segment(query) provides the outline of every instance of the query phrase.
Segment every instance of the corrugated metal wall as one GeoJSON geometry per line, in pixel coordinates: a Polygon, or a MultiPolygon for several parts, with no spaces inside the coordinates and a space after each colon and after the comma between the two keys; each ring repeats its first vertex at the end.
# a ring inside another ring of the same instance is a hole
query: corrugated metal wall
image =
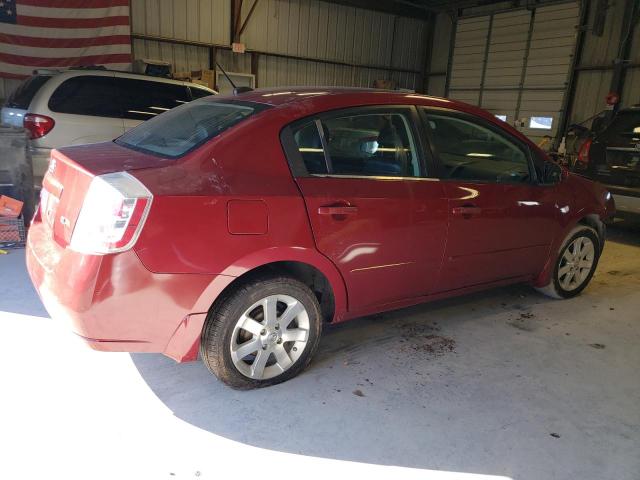
{"type": "Polygon", "coordinates": [[[575,1],[556,5],[542,6],[531,9],[518,9],[459,19],[456,27],[449,91],[449,97],[480,106],[496,114],[506,115],[509,123],[519,120],[525,122],[524,126],[517,127],[536,142],[546,135],[556,135],[576,42],[576,34],[579,21],[579,5],[575,1]],[[544,116],[554,118],[551,130],[529,128],[528,121],[532,116],[544,116]]]}
{"type": "MultiPolygon", "coordinates": [[[[420,88],[424,56],[425,21],[312,0],[261,0],[241,38],[248,50],[308,58],[304,60],[260,54],[257,67],[258,87],[290,85],[342,85],[370,87],[374,79],[393,79],[399,87],[414,89],[420,88]],[[332,64],[314,60],[385,67],[378,69],[332,64]],[[417,73],[391,71],[396,68],[413,71],[417,73]]],[[[228,45],[230,36],[230,2],[226,0],[131,0],[132,16],[132,33],[221,45],[228,45]]],[[[133,43],[134,58],[153,58],[171,62],[177,70],[208,68],[208,48],[135,39],[133,43]]],[[[218,48],[217,59],[224,68],[234,72],[251,73],[250,54],[235,54],[218,48]]]]}
{"type": "MultiPolygon", "coordinates": [[[[578,123],[601,112],[605,107],[605,97],[609,92],[613,75],[613,62],[617,56],[619,43],[625,16],[625,1],[611,2],[606,13],[606,20],[602,36],[597,36],[589,33],[585,35],[580,67],[606,67],[589,70],[581,70],[577,73],[575,95],[576,100],[573,105],[569,120],[573,123],[578,123]]],[[[640,103],[640,67],[628,69],[625,76],[624,86],[621,95],[621,106],[628,106],[640,103]]],[[[636,26],[631,51],[630,62],[635,65],[640,64],[640,27],[636,26]]],[[[593,25],[596,13],[595,2],[592,0],[588,24],[593,25]]]]}

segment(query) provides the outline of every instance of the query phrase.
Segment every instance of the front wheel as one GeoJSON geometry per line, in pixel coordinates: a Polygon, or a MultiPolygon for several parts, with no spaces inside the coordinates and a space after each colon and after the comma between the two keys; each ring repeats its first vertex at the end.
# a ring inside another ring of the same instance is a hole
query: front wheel
{"type": "Polygon", "coordinates": [[[586,225],[578,225],[569,233],[560,250],[549,285],[537,289],[542,293],[553,298],[561,299],[574,297],[584,290],[595,273],[600,254],[601,244],[596,230],[586,225]]]}
{"type": "Polygon", "coordinates": [[[302,283],[289,277],[265,277],[241,286],[222,299],[214,308],[208,318],[202,336],[200,350],[203,361],[210,371],[226,384],[239,389],[247,389],[273,385],[287,380],[296,375],[308,365],[318,345],[322,326],[322,318],[319,303],[312,291],[302,283]]]}

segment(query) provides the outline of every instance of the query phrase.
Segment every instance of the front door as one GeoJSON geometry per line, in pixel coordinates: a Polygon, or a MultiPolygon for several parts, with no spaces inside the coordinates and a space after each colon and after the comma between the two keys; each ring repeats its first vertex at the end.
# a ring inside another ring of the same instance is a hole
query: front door
{"type": "MultiPolygon", "coordinates": [[[[363,311],[375,306],[423,295],[428,288],[424,279],[436,277],[439,270],[445,241],[446,217],[442,217],[438,226],[424,221],[421,227],[435,227],[429,233],[416,228],[416,215],[419,209],[428,209],[432,202],[443,202],[443,195],[426,195],[420,203],[415,201],[416,184],[425,181],[413,123],[413,109],[409,107],[361,107],[319,116],[292,128],[296,152],[304,169],[296,179],[304,198],[318,250],[331,259],[340,271],[347,285],[350,311],[363,311]],[[419,232],[428,233],[427,242],[421,242],[415,235],[419,232]],[[427,276],[425,268],[432,269],[427,276]]],[[[438,182],[434,182],[433,189],[440,189],[438,182]]]]}
{"type": "Polygon", "coordinates": [[[452,113],[427,111],[425,116],[431,142],[441,166],[441,174],[449,202],[449,232],[442,272],[438,284],[439,292],[485,284],[496,281],[535,275],[542,270],[554,234],[557,229],[555,204],[544,188],[536,185],[528,147],[481,119],[452,113]]]}

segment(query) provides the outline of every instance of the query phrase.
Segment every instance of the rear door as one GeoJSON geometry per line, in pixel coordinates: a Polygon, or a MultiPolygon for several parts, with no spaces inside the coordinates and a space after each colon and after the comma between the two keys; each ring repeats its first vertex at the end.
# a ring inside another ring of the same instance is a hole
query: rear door
{"type": "Polygon", "coordinates": [[[536,274],[541,271],[546,260],[550,244],[557,229],[557,215],[555,202],[548,189],[537,185],[528,146],[482,119],[445,110],[423,110],[430,141],[440,165],[442,178],[449,202],[449,231],[444,263],[437,290],[444,291],[480,285],[496,281],[536,274]]]}
{"type": "Polygon", "coordinates": [[[142,122],[180,105],[187,103],[191,100],[191,96],[186,86],[179,84],[121,77],[116,77],[115,80],[120,92],[120,102],[124,120],[124,127],[126,131],[138,125],[142,122]]]}
{"type": "Polygon", "coordinates": [[[357,311],[425,294],[430,289],[425,280],[435,278],[440,268],[446,233],[446,217],[437,226],[424,221],[418,229],[415,222],[417,208],[430,208],[430,198],[435,203],[444,202],[438,182],[432,182],[434,195],[425,195],[422,202],[415,202],[415,183],[424,181],[424,171],[415,129],[415,110],[411,107],[359,107],[310,118],[291,126],[283,132],[283,141],[295,176],[304,198],[318,250],[331,259],[340,271],[347,285],[350,311],[357,311]],[[428,232],[426,244],[415,236],[430,225],[434,228],[428,232]]]}

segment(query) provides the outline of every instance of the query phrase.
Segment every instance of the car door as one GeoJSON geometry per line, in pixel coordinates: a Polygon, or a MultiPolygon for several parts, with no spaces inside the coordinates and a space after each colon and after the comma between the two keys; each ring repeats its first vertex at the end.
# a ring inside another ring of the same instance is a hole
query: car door
{"type": "MultiPolygon", "coordinates": [[[[416,230],[415,213],[419,206],[424,207],[427,198],[421,203],[415,203],[415,183],[424,179],[422,162],[414,128],[415,110],[411,107],[360,107],[322,115],[299,122],[283,132],[283,140],[296,180],[303,195],[318,250],[331,259],[340,271],[347,285],[350,311],[362,311],[372,307],[422,295],[428,290],[425,279],[434,279],[440,268],[446,233],[446,216],[434,227],[421,251],[415,247],[420,243],[415,234],[430,224],[424,221],[421,229],[416,230]]],[[[435,201],[444,202],[443,195],[433,194],[435,201]]],[[[439,187],[438,182],[432,182],[436,191],[439,187]]]]}
{"type": "Polygon", "coordinates": [[[120,101],[124,119],[124,129],[127,131],[143,122],[175,107],[189,102],[191,98],[189,91],[185,85],[166,82],[154,81],[124,77],[116,77],[115,81],[120,91],[120,101]]]}
{"type": "Polygon", "coordinates": [[[443,291],[475,286],[497,281],[532,276],[541,271],[547,258],[550,245],[557,228],[557,208],[549,190],[538,186],[528,146],[490,122],[474,116],[447,111],[422,109],[429,139],[440,166],[440,175],[445,186],[449,205],[449,230],[444,262],[437,289],[443,291]]]}

